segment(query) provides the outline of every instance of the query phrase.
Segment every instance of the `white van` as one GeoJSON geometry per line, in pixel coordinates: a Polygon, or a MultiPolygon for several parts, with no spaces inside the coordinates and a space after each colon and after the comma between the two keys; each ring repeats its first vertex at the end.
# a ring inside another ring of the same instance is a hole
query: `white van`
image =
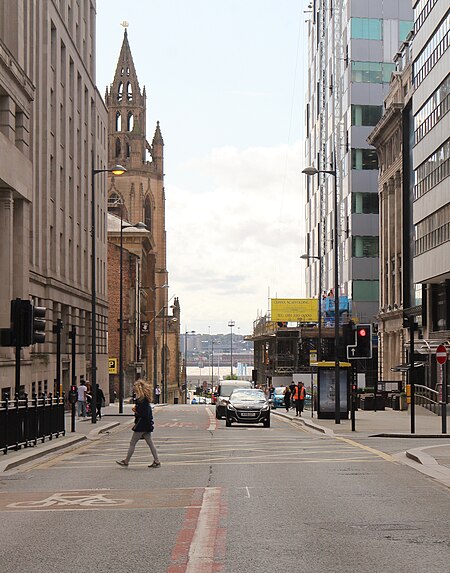
{"type": "Polygon", "coordinates": [[[235,389],[239,389],[243,388],[248,389],[254,387],[250,381],[240,380],[222,380],[219,384],[217,391],[216,404],[216,419],[226,418],[226,409],[230,395],[235,389]]]}

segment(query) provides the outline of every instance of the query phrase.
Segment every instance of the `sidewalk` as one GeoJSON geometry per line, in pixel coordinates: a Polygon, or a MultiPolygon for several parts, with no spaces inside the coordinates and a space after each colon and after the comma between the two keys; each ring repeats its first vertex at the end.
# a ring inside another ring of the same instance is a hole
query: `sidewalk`
{"type": "Polygon", "coordinates": [[[447,416],[447,434],[442,434],[442,418],[417,405],[415,410],[415,433],[411,435],[411,420],[409,411],[396,411],[389,409],[377,412],[360,410],[356,411],[355,431],[351,431],[351,419],[342,419],[340,424],[336,424],[334,419],[317,419],[317,412],[311,417],[311,410],[304,411],[301,418],[295,416],[295,410],[291,409],[287,413],[285,409],[278,408],[271,411],[276,415],[287,418],[323,434],[331,436],[340,436],[356,440],[373,437],[388,438],[407,438],[411,446],[405,453],[405,460],[409,460],[409,465],[421,464],[421,471],[450,487],[450,415],[447,416]],[[414,448],[414,440],[419,438],[432,439],[442,441],[439,445],[422,446],[418,448],[414,448]]]}
{"type": "Polygon", "coordinates": [[[97,424],[92,424],[91,418],[82,419],[77,417],[75,425],[75,432],[71,432],[71,422],[72,418],[70,412],[66,412],[65,417],[65,426],[66,432],[64,436],[54,437],[50,440],[48,437],[44,443],[38,441],[37,445],[19,449],[18,451],[12,450],[8,450],[7,454],[0,454],[0,473],[13,469],[18,466],[48,454],[59,450],[68,448],[86,440],[95,440],[101,438],[101,434],[109,431],[121,425],[132,424],[133,420],[132,404],[124,403],[124,410],[123,414],[119,414],[119,408],[118,403],[107,405],[102,410],[102,420],[97,420],[97,424]]]}

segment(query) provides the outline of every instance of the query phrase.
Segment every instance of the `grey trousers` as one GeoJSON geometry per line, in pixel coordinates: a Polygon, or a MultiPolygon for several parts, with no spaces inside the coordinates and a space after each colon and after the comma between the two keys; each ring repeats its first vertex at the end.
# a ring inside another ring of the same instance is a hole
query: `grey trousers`
{"type": "Polygon", "coordinates": [[[151,432],[139,432],[133,431],[128,451],[125,460],[128,463],[133,455],[137,442],[143,437],[150,449],[154,459],[154,461],[158,461],[158,455],[154,444],[151,436],[151,432]]]}

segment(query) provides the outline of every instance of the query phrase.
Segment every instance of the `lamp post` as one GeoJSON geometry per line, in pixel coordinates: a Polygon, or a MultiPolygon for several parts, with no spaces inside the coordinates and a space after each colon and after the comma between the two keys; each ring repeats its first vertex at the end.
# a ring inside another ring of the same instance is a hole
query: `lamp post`
{"type": "Polygon", "coordinates": [[[321,255],[320,222],[318,228],[318,256],[305,254],[299,257],[304,260],[315,259],[319,261],[318,296],[318,339],[317,356],[317,360],[319,363],[322,359],[322,294],[322,260],[321,255]]]}
{"type": "Polygon", "coordinates": [[[339,261],[338,240],[338,206],[337,187],[336,183],[337,173],[336,169],[326,170],[320,170],[314,167],[307,167],[302,172],[309,176],[312,176],[321,173],[332,175],[334,180],[334,195],[333,193],[334,202],[333,206],[334,212],[334,236],[333,240],[334,252],[334,279],[335,323],[334,340],[335,344],[335,423],[340,425],[340,376],[339,353],[339,280],[338,265],[339,261]]]}
{"type": "MultiPolygon", "coordinates": [[[[111,169],[96,169],[92,167],[91,177],[91,190],[92,194],[91,201],[91,238],[92,242],[91,247],[91,373],[92,395],[92,416],[91,420],[94,425],[96,423],[97,379],[96,332],[96,213],[95,190],[95,176],[101,173],[112,173],[119,176],[127,171],[124,167],[117,165],[111,169]]],[[[92,153],[92,166],[94,165],[94,153],[92,153]]]]}
{"type": "Polygon", "coordinates": [[[124,391],[123,355],[123,229],[130,228],[143,229],[147,230],[147,226],[141,222],[134,224],[123,224],[123,212],[121,207],[120,232],[120,267],[119,290],[119,413],[123,413],[124,391]]]}
{"type": "Polygon", "coordinates": [[[187,380],[187,338],[189,334],[195,334],[194,330],[190,331],[185,331],[184,338],[184,371],[185,393],[185,403],[187,404],[188,389],[187,380]]]}
{"type": "Polygon", "coordinates": [[[160,309],[157,313],[156,308],[156,293],[157,289],[169,288],[169,285],[167,283],[161,286],[156,286],[150,289],[153,293],[153,306],[154,310],[153,327],[153,391],[155,392],[157,384],[158,379],[157,356],[158,353],[157,348],[157,336],[156,319],[162,309],[160,309]]]}
{"type": "Polygon", "coordinates": [[[230,372],[230,379],[233,379],[233,327],[235,326],[235,322],[231,319],[228,323],[228,327],[229,326],[231,331],[230,346],[231,363],[230,372]]]}

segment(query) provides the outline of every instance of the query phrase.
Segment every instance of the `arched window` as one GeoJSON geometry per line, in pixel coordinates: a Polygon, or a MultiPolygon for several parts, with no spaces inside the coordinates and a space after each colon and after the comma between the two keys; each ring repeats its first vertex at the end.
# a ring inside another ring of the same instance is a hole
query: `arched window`
{"type": "Polygon", "coordinates": [[[116,114],[116,124],[115,129],[118,133],[119,132],[122,130],[122,121],[121,114],[122,113],[118,112],[116,114]]]}
{"type": "Polygon", "coordinates": [[[127,118],[127,131],[129,132],[133,131],[134,123],[134,116],[132,112],[129,112],[127,118]]]}
{"type": "Polygon", "coordinates": [[[121,143],[119,138],[117,138],[115,144],[115,156],[118,157],[120,156],[121,150],[121,143]]]}
{"type": "Polygon", "coordinates": [[[120,82],[118,87],[117,98],[118,101],[122,101],[123,95],[123,84],[124,83],[120,82]]]}
{"type": "Polygon", "coordinates": [[[117,192],[114,192],[109,195],[108,200],[108,212],[114,214],[119,217],[120,217],[122,208],[123,208],[123,201],[121,197],[117,192]]]}
{"type": "Polygon", "coordinates": [[[130,69],[128,66],[126,69],[126,75],[129,76],[130,74],[130,69]]]}
{"type": "Polygon", "coordinates": [[[144,208],[144,222],[146,225],[148,230],[151,230],[152,226],[152,216],[151,203],[149,198],[148,195],[145,199],[144,208]]]}
{"type": "Polygon", "coordinates": [[[127,99],[128,101],[132,101],[133,98],[132,87],[130,83],[131,82],[128,82],[126,88],[127,95],[127,99]]]}
{"type": "Polygon", "coordinates": [[[131,151],[130,145],[128,142],[126,145],[126,157],[128,158],[130,157],[131,151]]]}

